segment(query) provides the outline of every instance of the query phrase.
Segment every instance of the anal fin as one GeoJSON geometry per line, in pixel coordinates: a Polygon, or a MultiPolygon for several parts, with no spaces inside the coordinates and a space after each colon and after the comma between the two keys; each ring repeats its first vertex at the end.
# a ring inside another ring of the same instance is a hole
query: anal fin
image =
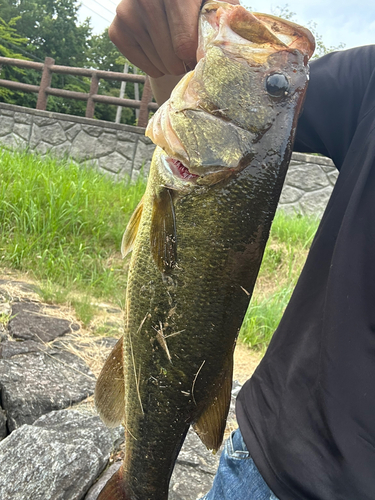
{"type": "Polygon", "coordinates": [[[130,500],[130,497],[125,494],[123,480],[123,471],[121,466],[119,470],[115,472],[111,478],[108,481],[104,487],[101,491],[97,499],[98,500],[130,500]]]}
{"type": "Polygon", "coordinates": [[[214,399],[197,420],[193,426],[194,429],[205,446],[210,450],[217,451],[221,445],[223,438],[226,425],[226,421],[230,404],[232,384],[233,366],[233,353],[230,351],[223,373],[220,388],[214,399]]]}
{"type": "Polygon", "coordinates": [[[123,373],[123,337],[116,344],[104,365],[98,378],[95,389],[95,403],[98,413],[105,424],[109,427],[115,427],[121,424],[124,418],[125,400],[124,371],[123,373]]]}

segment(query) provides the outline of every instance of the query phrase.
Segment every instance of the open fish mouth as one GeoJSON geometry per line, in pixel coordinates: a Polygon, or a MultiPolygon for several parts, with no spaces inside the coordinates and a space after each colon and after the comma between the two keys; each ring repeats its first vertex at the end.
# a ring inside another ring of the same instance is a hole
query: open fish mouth
{"type": "Polygon", "coordinates": [[[189,168],[185,165],[179,160],[168,156],[162,155],[162,163],[166,171],[175,178],[176,178],[182,181],[189,182],[195,182],[200,176],[196,174],[190,172],[189,168]]]}

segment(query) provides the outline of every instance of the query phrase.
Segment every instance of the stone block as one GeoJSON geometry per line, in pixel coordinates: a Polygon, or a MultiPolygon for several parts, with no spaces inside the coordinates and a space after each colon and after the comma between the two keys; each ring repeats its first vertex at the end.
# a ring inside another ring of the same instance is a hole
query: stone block
{"type": "Polygon", "coordinates": [[[135,153],[135,143],[131,142],[123,141],[117,141],[116,150],[119,153],[128,159],[132,161],[135,153]]]}
{"type": "Polygon", "coordinates": [[[18,136],[12,133],[2,137],[0,141],[2,145],[12,149],[21,149],[26,148],[28,142],[24,140],[18,136]]]}
{"type": "Polygon", "coordinates": [[[26,354],[19,354],[9,359],[0,359],[0,391],[2,406],[6,413],[8,421],[8,428],[11,432],[25,424],[31,424],[41,416],[52,411],[66,408],[85,399],[94,393],[95,377],[84,361],[70,352],[49,350],[45,352],[30,352],[26,354]]]}
{"type": "Polygon", "coordinates": [[[294,203],[300,199],[303,196],[304,192],[303,190],[290,186],[284,184],[284,185],[280,198],[279,203],[282,204],[294,203]]]}
{"type": "Polygon", "coordinates": [[[56,317],[47,313],[52,309],[46,307],[42,310],[41,304],[37,303],[20,301],[12,304],[12,316],[8,324],[8,329],[12,337],[18,339],[39,341],[42,342],[49,342],[74,330],[79,329],[79,326],[65,319],[56,317]]]}
{"type": "Polygon", "coordinates": [[[117,133],[117,137],[118,141],[125,142],[136,142],[140,136],[140,134],[130,132],[126,131],[118,130],[117,133]]]}
{"type": "Polygon", "coordinates": [[[325,209],[332,192],[332,187],[330,186],[320,190],[308,193],[306,193],[300,201],[300,206],[304,214],[309,215],[314,215],[321,216],[325,209]]]}
{"type": "Polygon", "coordinates": [[[105,467],[114,445],[111,433],[104,425],[97,416],[82,413],[72,410],[53,412],[40,418],[32,425],[25,425],[15,431],[0,443],[0,500],[23,500],[27,499],[38,500],[81,500],[105,467]]]}
{"type": "Polygon", "coordinates": [[[56,145],[64,143],[66,140],[66,135],[60,123],[56,122],[48,126],[43,127],[41,131],[43,137],[43,141],[51,145],[56,145]]]}
{"type": "Polygon", "coordinates": [[[33,123],[30,136],[29,143],[30,148],[33,149],[40,143],[42,137],[41,132],[41,128],[40,130],[39,126],[34,123],[33,123]]]}
{"type": "Polygon", "coordinates": [[[132,163],[117,152],[112,153],[107,155],[103,157],[98,160],[100,168],[111,173],[119,174],[125,172],[130,174],[131,168],[132,163]]]}
{"type": "Polygon", "coordinates": [[[3,136],[8,134],[12,132],[14,124],[14,120],[12,116],[1,116],[0,119],[0,136],[3,136]]]}
{"type": "Polygon", "coordinates": [[[21,112],[15,112],[14,115],[14,119],[16,123],[28,124],[31,125],[32,123],[32,115],[27,113],[21,112]]]}
{"type": "Polygon", "coordinates": [[[310,163],[307,163],[299,167],[290,168],[287,173],[285,181],[285,184],[291,186],[298,188],[301,188],[305,191],[312,191],[320,189],[329,185],[329,182],[326,175],[322,170],[319,165],[314,164],[310,163]]]}
{"type": "Polygon", "coordinates": [[[54,125],[57,122],[57,118],[53,118],[41,116],[34,116],[33,119],[33,123],[41,127],[50,126],[54,125]]]}
{"type": "Polygon", "coordinates": [[[89,135],[83,130],[80,130],[74,139],[72,145],[70,153],[72,157],[78,161],[82,161],[90,159],[94,157],[96,139],[89,135]]]}
{"type": "Polygon", "coordinates": [[[0,406],[0,441],[4,439],[8,434],[8,432],[6,424],[7,419],[4,411],[0,406]]]}
{"type": "Polygon", "coordinates": [[[91,136],[95,137],[99,137],[103,132],[103,128],[101,125],[95,126],[84,125],[84,128],[85,132],[91,136]]]}
{"type": "Polygon", "coordinates": [[[14,116],[14,112],[15,113],[13,110],[0,107],[0,116],[14,116]]]}
{"type": "Polygon", "coordinates": [[[328,179],[332,186],[334,186],[337,180],[339,174],[337,170],[336,171],[330,172],[327,173],[327,175],[328,179]]]}
{"type": "Polygon", "coordinates": [[[82,129],[82,125],[80,124],[75,123],[70,125],[73,125],[67,130],[66,131],[66,136],[68,140],[73,141],[77,135],[82,129]]]}
{"type": "Polygon", "coordinates": [[[112,131],[107,130],[101,134],[99,138],[95,140],[95,157],[99,157],[103,156],[108,155],[115,151],[116,147],[117,140],[115,134],[111,133],[112,131]]]}
{"type": "Polygon", "coordinates": [[[29,141],[30,129],[30,125],[23,123],[17,123],[17,121],[14,125],[13,129],[13,133],[17,135],[22,139],[25,141],[29,141]]]}

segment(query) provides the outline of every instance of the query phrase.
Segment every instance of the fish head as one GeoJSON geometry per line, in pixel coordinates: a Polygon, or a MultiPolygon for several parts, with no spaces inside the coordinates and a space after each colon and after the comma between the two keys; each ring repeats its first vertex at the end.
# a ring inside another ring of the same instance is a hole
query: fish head
{"type": "Polygon", "coordinates": [[[291,150],[294,131],[308,81],[308,61],[314,50],[314,38],[308,30],[286,20],[269,15],[249,12],[241,6],[219,1],[210,1],[204,5],[200,15],[199,30],[198,62],[195,70],[187,73],[175,88],[170,98],[157,112],[149,123],[146,133],[161,149],[155,157],[165,184],[175,189],[204,185],[209,186],[233,176],[251,164],[256,165],[266,161],[266,157],[283,156],[287,150],[291,150]]]}

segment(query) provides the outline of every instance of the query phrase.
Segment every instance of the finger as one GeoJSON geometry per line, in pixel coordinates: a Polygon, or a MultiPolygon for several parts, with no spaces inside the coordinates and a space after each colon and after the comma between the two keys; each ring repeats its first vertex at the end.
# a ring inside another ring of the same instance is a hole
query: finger
{"type": "Polygon", "coordinates": [[[122,54],[133,64],[149,75],[155,78],[162,76],[164,72],[159,70],[157,66],[153,62],[146,54],[142,48],[131,35],[130,37],[127,29],[123,27],[123,23],[117,15],[109,28],[109,36],[111,40],[117,47],[122,54]]]}
{"type": "Polygon", "coordinates": [[[144,32],[148,34],[149,40],[145,43],[141,43],[143,49],[149,58],[157,56],[158,60],[152,59],[153,63],[161,70],[163,69],[158,63],[159,59],[166,69],[165,74],[179,75],[185,72],[183,61],[175,54],[173,46],[166,12],[163,0],[139,0],[139,17],[143,19],[144,32]]]}
{"type": "Polygon", "coordinates": [[[198,44],[198,20],[201,7],[201,0],[185,0],[184,2],[173,0],[165,0],[166,10],[173,48],[175,53],[180,60],[185,61],[188,65],[195,64],[196,60],[196,52],[198,44]]]}

